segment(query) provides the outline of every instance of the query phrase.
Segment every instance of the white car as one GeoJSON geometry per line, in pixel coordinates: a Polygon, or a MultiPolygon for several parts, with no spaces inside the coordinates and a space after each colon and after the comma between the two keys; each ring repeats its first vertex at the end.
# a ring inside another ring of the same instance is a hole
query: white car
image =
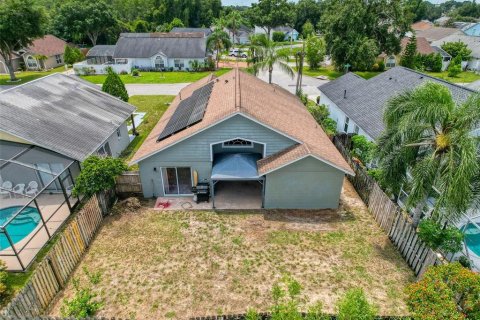
{"type": "Polygon", "coordinates": [[[230,49],[229,54],[229,56],[236,57],[246,58],[248,57],[246,52],[241,51],[240,49],[234,48],[235,49],[230,49]]]}

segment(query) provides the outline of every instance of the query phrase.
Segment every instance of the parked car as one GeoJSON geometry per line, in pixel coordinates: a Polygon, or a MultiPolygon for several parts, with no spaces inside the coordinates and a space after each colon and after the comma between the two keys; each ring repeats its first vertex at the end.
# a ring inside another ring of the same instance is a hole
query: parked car
{"type": "Polygon", "coordinates": [[[231,48],[229,52],[229,56],[236,57],[247,58],[247,53],[237,48],[231,48]]]}

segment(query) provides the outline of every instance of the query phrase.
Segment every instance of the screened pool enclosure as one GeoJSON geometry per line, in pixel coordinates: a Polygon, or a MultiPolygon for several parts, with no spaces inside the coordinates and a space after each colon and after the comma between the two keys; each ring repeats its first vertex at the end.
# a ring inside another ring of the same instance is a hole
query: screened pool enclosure
{"type": "Polygon", "coordinates": [[[39,252],[55,234],[71,214],[74,207],[78,204],[80,199],[72,194],[75,180],[80,171],[79,162],[72,159],[39,147],[0,140],[0,257],[6,264],[8,271],[25,271],[39,252]]]}

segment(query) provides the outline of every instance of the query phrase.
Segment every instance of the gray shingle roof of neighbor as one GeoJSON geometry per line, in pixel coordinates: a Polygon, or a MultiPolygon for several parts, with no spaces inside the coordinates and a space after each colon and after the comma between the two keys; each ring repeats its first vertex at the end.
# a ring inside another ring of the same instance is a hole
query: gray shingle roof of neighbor
{"type": "Polygon", "coordinates": [[[52,75],[0,92],[0,130],[34,144],[81,161],[94,152],[122,125],[135,109],[135,107],[103,92],[97,87],[87,84],[83,81],[63,74],[52,74],[52,75]]]}
{"type": "Polygon", "coordinates": [[[335,80],[320,86],[319,90],[325,95],[334,103],[352,120],[372,138],[377,139],[384,129],[383,118],[383,110],[388,100],[395,95],[417,87],[427,81],[431,81],[439,83],[447,87],[451,92],[453,97],[456,102],[465,102],[471,94],[476,93],[476,91],[471,89],[447,82],[407,68],[398,66],[388,70],[368,80],[359,77],[351,73],[342,76],[335,80]]]}
{"type": "Polygon", "coordinates": [[[203,33],[195,32],[175,32],[173,33],[122,33],[116,45],[114,58],[149,58],[161,52],[168,57],[173,58],[206,58],[206,38],[203,33]]]}
{"type": "Polygon", "coordinates": [[[86,55],[86,57],[109,57],[113,56],[116,46],[117,45],[96,45],[90,49],[86,55]]]}
{"type": "Polygon", "coordinates": [[[212,32],[213,31],[209,28],[191,28],[179,27],[175,27],[169,32],[179,32],[183,33],[188,32],[186,33],[193,32],[201,32],[205,34],[205,36],[209,36],[212,32]]]}

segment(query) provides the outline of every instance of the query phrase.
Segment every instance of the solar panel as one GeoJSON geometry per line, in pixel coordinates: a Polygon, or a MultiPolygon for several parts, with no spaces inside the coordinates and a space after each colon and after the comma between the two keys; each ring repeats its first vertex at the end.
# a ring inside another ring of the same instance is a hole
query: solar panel
{"type": "Polygon", "coordinates": [[[181,101],[164,129],[160,134],[157,140],[158,142],[196,123],[200,122],[203,118],[213,86],[213,82],[210,82],[193,92],[190,97],[181,101]]]}

